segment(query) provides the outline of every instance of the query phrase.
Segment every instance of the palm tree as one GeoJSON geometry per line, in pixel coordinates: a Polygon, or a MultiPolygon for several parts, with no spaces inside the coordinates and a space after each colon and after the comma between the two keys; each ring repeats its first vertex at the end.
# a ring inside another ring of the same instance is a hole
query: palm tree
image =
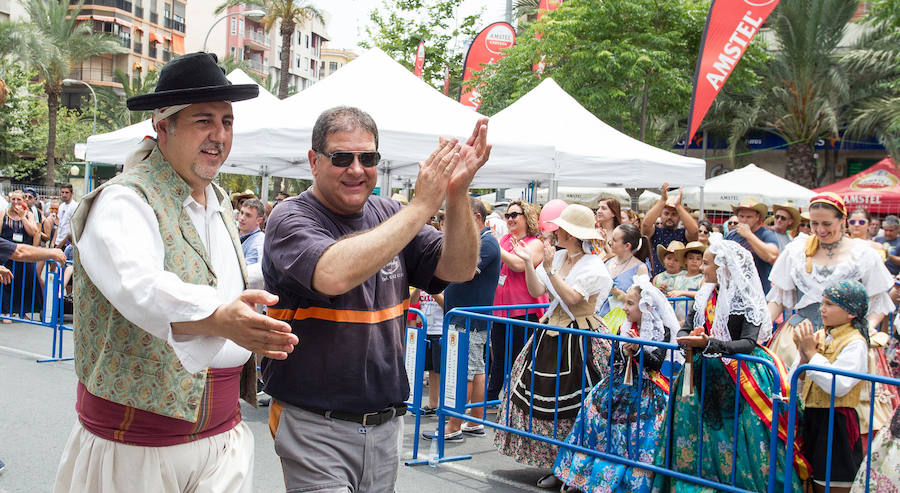
{"type": "Polygon", "coordinates": [[[127,109],[124,100],[136,95],[146,94],[154,91],[159,75],[156,67],[152,66],[147,70],[146,75],[142,77],[140,72],[136,72],[134,78],[129,78],[125,72],[118,68],[113,71],[114,79],[121,84],[124,95],[121,95],[112,88],[97,88],[96,92],[98,99],[99,110],[108,120],[107,122],[110,130],[115,130],[149,118],[153,112],[147,111],[131,111],[127,109]]]}
{"type": "Polygon", "coordinates": [[[45,182],[47,186],[53,186],[55,182],[55,156],[57,121],[59,106],[59,97],[62,91],[62,80],[70,75],[74,67],[93,56],[127,52],[117,37],[93,32],[92,23],[80,23],[75,20],[82,8],[83,0],[71,9],[68,0],[24,0],[23,5],[37,34],[42,49],[30,50],[18,50],[17,55],[22,61],[35,68],[43,82],[48,101],[48,119],[47,165],[45,182]]]}
{"type": "Polygon", "coordinates": [[[288,97],[289,93],[288,80],[292,38],[298,26],[302,26],[314,19],[324,23],[324,17],[318,9],[302,0],[253,0],[249,1],[241,0],[228,0],[215,9],[215,13],[219,14],[232,7],[245,4],[248,8],[258,8],[264,10],[268,14],[259,22],[268,30],[280,21],[281,46],[279,83],[277,96],[281,99],[288,97]]]}
{"type": "Polygon", "coordinates": [[[786,178],[807,187],[814,188],[817,184],[817,165],[814,155],[814,143],[821,137],[838,134],[841,108],[851,91],[847,73],[841,65],[839,44],[843,39],[846,27],[857,7],[857,0],[782,0],[771,17],[771,25],[775,40],[775,48],[754,101],[743,117],[736,120],[731,137],[733,143],[741,138],[752,128],[764,129],[781,137],[788,143],[786,151],[788,163],[786,178]]]}

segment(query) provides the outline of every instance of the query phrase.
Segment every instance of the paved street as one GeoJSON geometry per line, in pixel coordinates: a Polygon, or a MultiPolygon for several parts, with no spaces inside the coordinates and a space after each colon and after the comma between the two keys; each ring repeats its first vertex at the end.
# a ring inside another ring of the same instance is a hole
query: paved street
{"type": "MultiPolygon", "coordinates": [[[[0,418],[0,459],[6,463],[6,469],[0,472],[0,493],[50,491],[58,462],[67,437],[76,419],[74,409],[76,379],[72,362],[36,363],[40,355],[49,355],[52,331],[44,327],[19,323],[0,325],[0,418]]],[[[447,445],[448,455],[471,454],[474,459],[443,464],[435,468],[427,466],[408,467],[401,464],[397,492],[447,492],[490,491],[499,492],[542,491],[532,485],[543,474],[540,470],[523,466],[497,453],[491,444],[492,433],[489,429],[487,438],[469,438],[463,443],[447,445]]],[[[256,439],[255,492],[284,492],[280,466],[274,453],[267,425],[268,408],[254,409],[244,404],[243,416],[253,431],[256,439]]],[[[411,458],[414,419],[407,417],[403,458],[411,458]]],[[[65,333],[64,354],[72,355],[71,333],[65,333]]],[[[432,417],[423,419],[423,429],[433,429],[437,420],[432,417]]],[[[429,443],[423,439],[420,443],[420,457],[427,456],[429,443]]]]}

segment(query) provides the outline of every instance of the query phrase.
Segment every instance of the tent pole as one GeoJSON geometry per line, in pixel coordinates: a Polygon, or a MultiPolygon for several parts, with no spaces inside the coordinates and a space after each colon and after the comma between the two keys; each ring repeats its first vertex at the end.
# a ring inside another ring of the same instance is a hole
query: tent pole
{"type": "Polygon", "coordinates": [[[379,184],[380,190],[379,195],[385,197],[391,197],[391,176],[390,161],[385,161],[386,166],[382,168],[381,183],[379,184]]]}
{"type": "Polygon", "coordinates": [[[261,167],[262,174],[262,178],[260,194],[260,199],[264,204],[267,203],[269,194],[269,173],[267,164],[261,167]]]}
{"type": "Polygon", "coordinates": [[[548,201],[558,198],[558,185],[559,185],[558,181],[555,177],[551,182],[548,191],[548,201]]]}
{"type": "Polygon", "coordinates": [[[699,192],[699,208],[698,221],[705,218],[704,203],[704,187],[700,185],[699,192]]]}

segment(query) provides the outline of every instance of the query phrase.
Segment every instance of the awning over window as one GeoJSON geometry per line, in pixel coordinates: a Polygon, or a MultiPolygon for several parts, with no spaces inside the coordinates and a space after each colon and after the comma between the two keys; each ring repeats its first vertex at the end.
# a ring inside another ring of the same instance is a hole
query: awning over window
{"type": "Polygon", "coordinates": [[[151,31],[149,33],[149,42],[152,43],[162,44],[162,41],[159,36],[155,32],[151,31]]]}
{"type": "Polygon", "coordinates": [[[185,53],[184,42],[184,36],[179,35],[175,34],[172,39],[172,49],[177,55],[181,55],[185,53]]]}

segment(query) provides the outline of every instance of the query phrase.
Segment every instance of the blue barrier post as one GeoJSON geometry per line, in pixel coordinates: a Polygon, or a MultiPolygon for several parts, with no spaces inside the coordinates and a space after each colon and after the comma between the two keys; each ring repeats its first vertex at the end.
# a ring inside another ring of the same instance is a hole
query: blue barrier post
{"type": "Polygon", "coordinates": [[[408,312],[418,316],[422,321],[422,328],[408,327],[405,339],[406,368],[410,383],[411,393],[411,401],[405,402],[413,412],[415,417],[412,460],[416,460],[418,455],[422,410],[423,386],[425,355],[425,347],[427,343],[427,320],[423,312],[411,307],[408,312]],[[412,358],[412,369],[409,365],[412,358]]]}
{"type": "MultiPolygon", "coordinates": [[[[65,271],[56,261],[46,261],[55,264],[56,270],[51,277],[48,267],[45,275],[45,313],[50,316],[49,320],[44,316],[42,316],[43,325],[51,326],[53,330],[53,347],[51,353],[51,358],[37,360],[38,363],[65,361],[73,360],[73,357],[63,358],[63,336],[66,331],[72,332],[72,328],[64,325],[65,303],[64,299],[65,287],[64,283],[65,271]],[[46,289],[47,285],[53,285],[51,290],[46,289]],[[46,308],[48,304],[52,305],[50,309],[46,308]]],[[[64,268],[72,268],[72,262],[67,262],[64,268]]]]}

